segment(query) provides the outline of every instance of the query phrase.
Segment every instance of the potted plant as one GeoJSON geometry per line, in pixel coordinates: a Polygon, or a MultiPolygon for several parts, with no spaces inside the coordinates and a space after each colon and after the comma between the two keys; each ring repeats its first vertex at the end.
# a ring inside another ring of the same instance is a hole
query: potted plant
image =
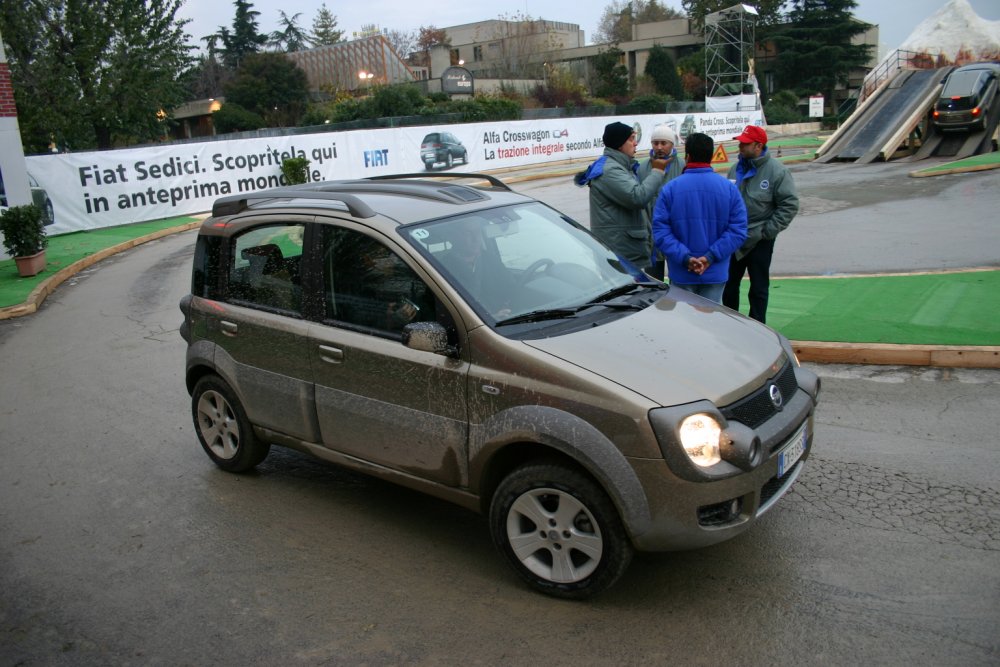
{"type": "Polygon", "coordinates": [[[3,244],[7,253],[14,258],[20,275],[24,277],[34,276],[45,268],[45,249],[49,241],[45,232],[41,209],[35,204],[10,207],[0,215],[0,232],[3,236],[3,244]]]}

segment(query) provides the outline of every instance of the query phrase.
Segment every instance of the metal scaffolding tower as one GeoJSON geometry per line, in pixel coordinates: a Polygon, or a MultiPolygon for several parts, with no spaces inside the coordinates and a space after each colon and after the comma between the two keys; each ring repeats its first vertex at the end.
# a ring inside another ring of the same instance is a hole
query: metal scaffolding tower
{"type": "Polygon", "coordinates": [[[753,7],[742,3],[710,14],[705,15],[706,87],[706,95],[710,97],[734,95],[753,92],[753,62],[755,38],[755,28],[759,12],[753,7]]]}

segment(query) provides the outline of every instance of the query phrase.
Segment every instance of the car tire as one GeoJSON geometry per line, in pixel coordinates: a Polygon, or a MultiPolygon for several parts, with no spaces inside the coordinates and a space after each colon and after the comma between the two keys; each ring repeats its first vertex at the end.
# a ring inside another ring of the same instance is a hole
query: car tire
{"type": "Polygon", "coordinates": [[[434,163],[432,162],[426,162],[425,165],[425,169],[429,171],[433,170],[434,163]]]}
{"type": "Polygon", "coordinates": [[[198,381],[192,394],[192,414],[197,435],[202,447],[217,466],[230,472],[242,472],[252,469],[265,459],[269,452],[270,444],[261,442],[256,436],[241,404],[230,387],[218,376],[208,375],[198,381]]]}
{"type": "Polygon", "coordinates": [[[54,223],[54,209],[51,200],[46,199],[42,212],[43,226],[47,226],[54,223]]]}
{"type": "Polygon", "coordinates": [[[515,470],[502,480],[492,498],[489,515],[491,534],[495,545],[518,574],[534,589],[555,597],[570,599],[584,599],[606,589],[618,580],[631,562],[633,548],[626,534],[617,511],[608,496],[594,480],[582,472],[556,461],[527,464],[515,470]]]}
{"type": "Polygon", "coordinates": [[[462,164],[464,165],[468,165],[468,157],[467,150],[463,150],[462,157],[462,164]]]}
{"type": "Polygon", "coordinates": [[[446,156],[446,168],[450,169],[451,168],[452,168],[454,164],[454,160],[453,155],[449,151],[446,156]]]}

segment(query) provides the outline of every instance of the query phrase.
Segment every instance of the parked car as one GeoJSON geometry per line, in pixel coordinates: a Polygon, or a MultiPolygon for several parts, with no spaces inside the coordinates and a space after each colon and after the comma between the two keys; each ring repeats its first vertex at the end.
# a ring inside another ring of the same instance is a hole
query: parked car
{"type": "Polygon", "coordinates": [[[421,144],[421,158],[427,170],[432,170],[437,164],[443,164],[445,168],[451,168],[456,160],[468,165],[467,150],[455,135],[449,132],[434,132],[426,135],[421,144]]]}
{"type": "MultiPolygon", "coordinates": [[[[32,202],[41,209],[42,215],[43,225],[47,226],[54,223],[54,210],[53,205],[45,189],[41,187],[37,180],[29,173],[28,178],[30,191],[32,198],[32,202]]],[[[8,207],[7,198],[2,178],[0,176],[0,213],[8,207]]]]}
{"type": "Polygon", "coordinates": [[[820,386],[817,376],[799,365],[789,341],[763,325],[683,290],[676,290],[633,269],[574,220],[484,174],[479,187],[435,178],[386,177],[317,183],[225,197],[218,200],[196,239],[191,292],[183,298],[181,335],[187,343],[186,380],[197,438],[210,459],[225,471],[242,472],[258,466],[273,445],[285,446],[485,513],[495,546],[520,576],[540,592],[564,598],[584,598],[615,583],[635,552],[701,548],[738,536],[775,505],[799,475],[813,445],[813,418],[820,386]]]}
{"type": "Polygon", "coordinates": [[[990,63],[976,63],[957,68],[949,74],[944,82],[941,94],[932,113],[932,119],[936,127],[943,130],[983,130],[987,128],[989,111],[996,96],[1000,78],[1000,64],[990,63]]]}
{"type": "Polygon", "coordinates": [[[687,115],[682,123],[680,131],[680,136],[681,140],[685,140],[687,137],[696,132],[697,126],[694,115],[687,115]]]}
{"type": "Polygon", "coordinates": [[[45,189],[37,181],[29,172],[28,177],[33,203],[41,209],[42,213],[43,224],[47,226],[54,223],[54,210],[53,205],[45,189]]]}

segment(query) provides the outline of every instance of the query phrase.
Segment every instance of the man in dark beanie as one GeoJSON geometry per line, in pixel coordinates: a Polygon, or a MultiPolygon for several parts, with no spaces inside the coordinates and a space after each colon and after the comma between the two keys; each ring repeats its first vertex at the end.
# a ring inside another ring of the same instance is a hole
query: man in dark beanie
{"type": "Polygon", "coordinates": [[[633,128],[621,122],[614,122],[606,125],[603,137],[605,148],[602,156],[573,179],[579,187],[586,185],[590,188],[590,230],[619,256],[643,271],[650,267],[652,246],[651,223],[647,205],[654,200],[665,180],[666,159],[658,158],[651,159],[651,170],[643,180],[638,177],[638,164],[635,160],[636,140],[633,128]]]}

